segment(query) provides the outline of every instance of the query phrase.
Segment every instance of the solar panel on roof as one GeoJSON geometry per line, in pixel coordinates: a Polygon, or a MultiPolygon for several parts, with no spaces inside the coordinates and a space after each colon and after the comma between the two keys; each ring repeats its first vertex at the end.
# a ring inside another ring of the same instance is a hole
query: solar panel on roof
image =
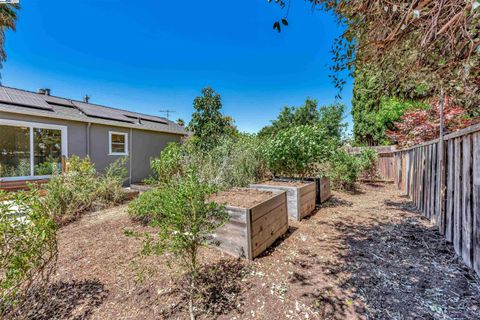
{"type": "Polygon", "coordinates": [[[74,107],[73,103],[70,100],[53,96],[45,95],[43,97],[47,102],[59,105],[65,106],[74,107]]]}
{"type": "Polygon", "coordinates": [[[130,118],[137,119],[145,120],[162,124],[167,124],[169,123],[165,120],[159,117],[145,115],[141,114],[129,113],[124,113],[125,115],[126,116],[130,118]]]}
{"type": "Polygon", "coordinates": [[[38,108],[48,110],[54,110],[45,100],[38,96],[34,93],[2,87],[3,90],[0,90],[0,99],[1,101],[20,105],[28,107],[38,108]]]}
{"type": "Polygon", "coordinates": [[[20,95],[9,93],[10,98],[11,98],[13,103],[27,106],[50,110],[54,110],[53,109],[44,99],[37,97],[33,95],[29,96],[30,95],[20,95]]]}
{"type": "Polygon", "coordinates": [[[88,116],[93,117],[120,121],[132,123],[134,122],[133,120],[128,118],[122,114],[120,110],[117,111],[112,109],[97,105],[86,103],[76,101],[72,101],[73,104],[85,114],[88,116]]]}
{"type": "Polygon", "coordinates": [[[5,88],[1,87],[0,88],[0,101],[7,102],[11,103],[12,101],[9,96],[6,92],[5,88]]]}

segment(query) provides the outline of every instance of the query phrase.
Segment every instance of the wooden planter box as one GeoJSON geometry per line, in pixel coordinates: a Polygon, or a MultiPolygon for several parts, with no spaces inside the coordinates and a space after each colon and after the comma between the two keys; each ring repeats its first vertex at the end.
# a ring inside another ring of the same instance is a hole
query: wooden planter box
{"type": "Polygon", "coordinates": [[[272,180],[265,183],[253,184],[248,187],[260,190],[270,190],[286,191],[288,212],[289,217],[295,220],[299,221],[303,218],[311,213],[315,209],[316,203],[316,186],[315,182],[288,180],[272,180]]]}
{"type": "MultiPolygon", "coordinates": [[[[263,192],[258,190],[244,189],[235,190],[229,191],[229,193],[238,192],[240,198],[242,193],[260,193],[264,195],[264,199],[252,205],[242,206],[236,206],[217,200],[215,195],[212,200],[225,205],[225,208],[230,217],[229,221],[223,226],[215,231],[212,242],[220,249],[236,257],[246,258],[252,260],[259,255],[269,247],[288,230],[287,202],[286,193],[283,191],[263,192]]],[[[217,195],[221,196],[222,192],[217,195]]]]}
{"type": "MultiPolygon", "coordinates": [[[[316,186],[316,205],[319,206],[330,198],[332,194],[331,195],[330,179],[326,177],[317,177],[313,178],[308,178],[304,180],[309,181],[315,182],[316,186]]],[[[281,177],[280,180],[297,180],[302,181],[299,179],[295,178],[281,177]]]]}
{"type": "Polygon", "coordinates": [[[330,180],[329,178],[323,177],[321,178],[314,178],[316,179],[317,187],[317,204],[321,204],[328,200],[332,195],[331,193],[330,180]]]}

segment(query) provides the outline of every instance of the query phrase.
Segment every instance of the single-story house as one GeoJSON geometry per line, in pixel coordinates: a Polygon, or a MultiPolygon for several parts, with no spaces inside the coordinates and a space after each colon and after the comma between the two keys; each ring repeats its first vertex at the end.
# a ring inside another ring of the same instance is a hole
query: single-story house
{"type": "Polygon", "coordinates": [[[187,135],[185,128],[165,118],[89,103],[88,95],[81,101],[52,96],[49,89],[44,89],[34,92],[0,86],[0,188],[9,184],[33,180],[46,180],[56,171],[61,171],[61,158],[75,155],[82,157],[89,156],[98,171],[102,171],[111,163],[120,157],[127,157],[128,184],[139,182],[151,175],[149,160],[159,155],[162,149],[170,142],[177,142],[187,135]]]}

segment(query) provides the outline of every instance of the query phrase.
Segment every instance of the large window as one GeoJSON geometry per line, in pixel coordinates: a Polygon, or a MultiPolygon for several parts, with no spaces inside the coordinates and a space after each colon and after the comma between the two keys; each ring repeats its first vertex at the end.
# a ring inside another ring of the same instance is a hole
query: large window
{"type": "Polygon", "coordinates": [[[11,177],[28,176],[31,174],[30,151],[30,129],[27,127],[21,127],[0,125],[0,177],[11,177]]]}
{"type": "Polygon", "coordinates": [[[34,175],[50,175],[54,173],[61,173],[61,158],[62,154],[61,143],[61,130],[53,129],[33,128],[34,138],[34,175]]]}
{"type": "Polygon", "coordinates": [[[61,126],[6,120],[0,119],[0,178],[8,178],[12,179],[25,178],[42,177],[61,172],[61,159],[62,155],[67,155],[66,136],[66,127],[61,126]]]}
{"type": "Polygon", "coordinates": [[[109,143],[110,147],[109,152],[110,155],[128,155],[128,135],[127,133],[115,132],[110,131],[109,134],[109,143]]]}

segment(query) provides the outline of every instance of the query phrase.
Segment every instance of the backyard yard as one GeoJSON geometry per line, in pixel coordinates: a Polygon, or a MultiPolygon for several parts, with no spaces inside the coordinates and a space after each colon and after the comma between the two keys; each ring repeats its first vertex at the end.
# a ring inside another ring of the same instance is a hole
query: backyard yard
{"type": "MultiPolygon", "coordinates": [[[[323,208],[300,222],[291,220],[288,233],[253,262],[238,260],[214,248],[201,249],[201,259],[210,271],[202,272],[200,280],[202,296],[200,318],[245,319],[480,319],[480,279],[458,259],[453,249],[427,220],[415,211],[414,206],[391,185],[373,185],[361,184],[355,193],[335,192],[323,208]]],[[[127,214],[126,205],[85,215],[79,220],[60,229],[57,270],[45,296],[41,290],[31,294],[22,315],[32,319],[175,319],[186,318],[187,300],[181,288],[182,281],[174,281],[164,257],[138,255],[141,240],[125,236],[124,229],[148,232],[148,228],[132,221],[127,214]]]]}

